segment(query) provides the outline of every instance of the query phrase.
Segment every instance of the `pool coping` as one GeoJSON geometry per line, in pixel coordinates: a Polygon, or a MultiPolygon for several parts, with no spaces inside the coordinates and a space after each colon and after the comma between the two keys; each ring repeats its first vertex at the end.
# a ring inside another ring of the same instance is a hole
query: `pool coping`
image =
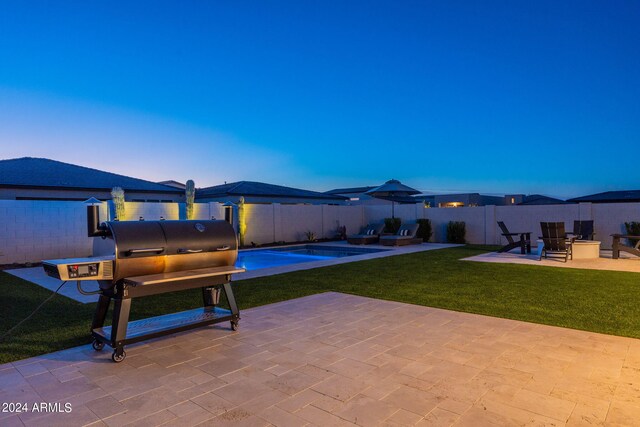
{"type": "MultiPolygon", "coordinates": [[[[396,247],[392,247],[375,244],[367,245],[352,245],[344,241],[333,242],[323,242],[319,243],[313,242],[291,245],[278,246],[277,248],[298,247],[310,245],[318,246],[337,247],[349,247],[373,249],[380,249],[380,252],[369,253],[349,256],[325,260],[316,260],[307,262],[254,270],[243,273],[234,274],[233,279],[234,282],[251,279],[259,277],[265,277],[280,274],[342,264],[347,263],[407,254],[459,246],[465,246],[457,244],[426,243],[396,247]]],[[[251,251],[263,249],[271,249],[269,248],[252,248],[251,251]]]]}
{"type": "MultiPolygon", "coordinates": [[[[377,249],[384,249],[384,251],[349,256],[325,260],[317,260],[268,268],[264,268],[233,275],[232,282],[239,282],[250,279],[318,268],[347,263],[407,254],[459,246],[463,245],[454,244],[426,243],[397,247],[393,247],[378,245],[351,245],[344,241],[332,242],[314,242],[277,246],[278,249],[290,247],[296,247],[309,245],[334,247],[338,246],[377,249]]],[[[30,267],[6,270],[5,272],[45,288],[54,292],[60,285],[61,281],[47,276],[42,267],[30,267]]],[[[70,282],[60,289],[59,294],[84,304],[93,303],[98,300],[98,295],[83,295],[78,292],[75,283],[70,282]]],[[[98,289],[98,284],[94,281],[82,281],[83,290],[90,291],[98,289]]],[[[244,249],[242,252],[247,251],[268,250],[272,247],[244,249]]]]}

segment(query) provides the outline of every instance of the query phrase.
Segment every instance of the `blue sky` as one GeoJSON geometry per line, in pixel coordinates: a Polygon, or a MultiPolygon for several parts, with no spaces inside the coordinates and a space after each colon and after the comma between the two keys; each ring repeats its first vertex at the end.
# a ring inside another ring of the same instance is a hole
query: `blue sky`
{"type": "Polygon", "coordinates": [[[197,186],[215,185],[224,181],[255,180],[325,191],[335,187],[379,184],[393,177],[421,190],[540,193],[559,196],[572,196],[610,190],[640,188],[636,154],[640,140],[640,2],[634,1],[420,1],[305,1],[3,2],[0,17],[0,159],[27,156],[46,157],[153,180],[194,178],[197,186]]]}

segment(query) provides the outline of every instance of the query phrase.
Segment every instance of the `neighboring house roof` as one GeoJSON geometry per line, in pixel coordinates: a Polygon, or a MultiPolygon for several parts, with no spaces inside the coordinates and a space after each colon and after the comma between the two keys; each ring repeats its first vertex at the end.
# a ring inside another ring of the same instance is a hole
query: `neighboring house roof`
{"type": "Polygon", "coordinates": [[[365,193],[370,190],[376,188],[376,186],[367,186],[363,187],[343,188],[342,188],[330,190],[325,192],[327,194],[352,194],[365,193]]]}
{"type": "Polygon", "coordinates": [[[329,195],[324,193],[258,182],[246,181],[237,182],[209,187],[196,190],[196,198],[234,196],[248,196],[271,197],[281,197],[309,199],[340,200],[345,200],[348,198],[337,195],[329,195]]]}
{"type": "Polygon", "coordinates": [[[42,158],[23,157],[14,159],[0,160],[0,187],[46,188],[59,189],[101,189],[110,190],[115,186],[121,187],[126,191],[169,193],[183,193],[179,189],[148,181],[53,160],[42,158]]]}
{"type": "Polygon", "coordinates": [[[538,194],[529,195],[524,197],[522,202],[517,205],[541,205],[562,204],[569,204],[569,202],[563,200],[542,195],[538,194]]]}
{"type": "Polygon", "coordinates": [[[172,187],[173,187],[184,190],[186,189],[186,184],[172,180],[166,180],[168,181],[164,181],[158,182],[158,184],[165,185],[172,187]]]}
{"type": "Polygon", "coordinates": [[[605,192],[569,199],[568,202],[582,202],[605,203],[635,202],[640,202],[640,190],[627,190],[625,191],[611,191],[605,192]]]}

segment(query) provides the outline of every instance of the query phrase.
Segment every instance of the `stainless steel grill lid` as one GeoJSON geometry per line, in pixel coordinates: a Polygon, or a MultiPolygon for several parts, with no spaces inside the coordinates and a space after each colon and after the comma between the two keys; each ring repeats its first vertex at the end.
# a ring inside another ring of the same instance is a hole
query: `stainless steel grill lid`
{"type": "Polygon", "coordinates": [[[231,225],[224,221],[212,221],[163,221],[159,223],[163,230],[168,244],[166,251],[167,255],[196,253],[205,252],[217,252],[223,250],[228,250],[237,251],[236,235],[231,225]]]}
{"type": "Polygon", "coordinates": [[[112,237],[116,243],[116,259],[126,259],[142,257],[148,257],[154,255],[164,255],[167,244],[164,232],[159,221],[121,222],[115,221],[106,223],[111,231],[112,237]]]}
{"type": "Polygon", "coordinates": [[[115,245],[115,269],[113,281],[115,282],[126,277],[173,272],[203,268],[234,265],[237,257],[237,240],[233,227],[225,221],[216,220],[197,221],[172,221],[106,222],[115,245]]]}

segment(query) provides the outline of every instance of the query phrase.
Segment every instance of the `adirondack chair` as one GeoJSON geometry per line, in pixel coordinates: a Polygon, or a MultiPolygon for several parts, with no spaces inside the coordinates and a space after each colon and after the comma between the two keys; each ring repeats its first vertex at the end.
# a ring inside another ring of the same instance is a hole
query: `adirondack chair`
{"type": "Polygon", "coordinates": [[[507,252],[511,250],[519,247],[521,250],[521,254],[531,253],[531,241],[530,236],[531,232],[517,232],[513,233],[509,231],[504,222],[498,221],[497,223],[502,232],[501,235],[505,237],[508,243],[497,251],[500,253],[507,252]],[[519,236],[519,240],[515,240],[514,236],[519,236]]]}
{"type": "Polygon", "coordinates": [[[544,247],[540,255],[540,261],[543,255],[546,259],[550,255],[563,257],[565,263],[570,257],[572,260],[572,245],[573,239],[567,240],[565,229],[564,222],[540,222],[542,233],[541,239],[544,241],[544,247]]]}
{"type": "Polygon", "coordinates": [[[578,220],[574,220],[573,228],[573,232],[568,232],[566,237],[572,237],[576,240],[594,240],[595,233],[594,230],[594,220],[583,220],[585,221],[578,220]]]}

